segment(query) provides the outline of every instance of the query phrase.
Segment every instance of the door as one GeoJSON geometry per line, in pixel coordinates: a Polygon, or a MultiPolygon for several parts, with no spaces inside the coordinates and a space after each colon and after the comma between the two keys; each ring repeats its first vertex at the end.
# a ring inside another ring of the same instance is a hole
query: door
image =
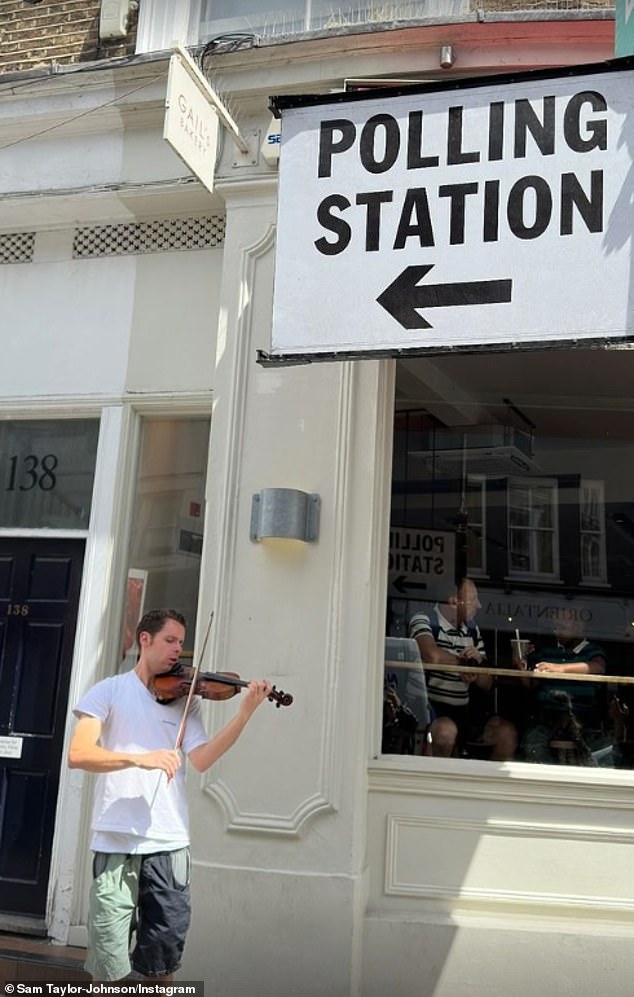
{"type": "Polygon", "coordinates": [[[84,550],[84,540],[24,539],[0,539],[0,912],[41,917],[45,912],[67,704],[84,550]]]}

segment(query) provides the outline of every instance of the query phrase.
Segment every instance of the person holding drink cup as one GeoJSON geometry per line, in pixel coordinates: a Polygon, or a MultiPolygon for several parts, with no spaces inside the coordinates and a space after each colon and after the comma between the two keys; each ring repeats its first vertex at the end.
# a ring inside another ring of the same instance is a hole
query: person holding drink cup
{"type": "MultiPolygon", "coordinates": [[[[522,740],[522,752],[526,761],[561,764],[594,764],[588,741],[601,732],[602,722],[601,686],[589,683],[546,680],[534,682],[530,722],[522,740]]],[[[513,649],[514,661],[535,673],[571,674],[578,675],[606,674],[606,657],[602,647],[583,637],[580,622],[573,618],[563,618],[556,621],[553,630],[554,642],[538,651],[531,650],[523,657],[518,647],[513,649]]]]}
{"type": "Polygon", "coordinates": [[[513,668],[524,671],[528,670],[528,656],[534,650],[534,646],[531,641],[519,638],[519,630],[515,631],[516,636],[511,640],[512,660],[513,668]]]}

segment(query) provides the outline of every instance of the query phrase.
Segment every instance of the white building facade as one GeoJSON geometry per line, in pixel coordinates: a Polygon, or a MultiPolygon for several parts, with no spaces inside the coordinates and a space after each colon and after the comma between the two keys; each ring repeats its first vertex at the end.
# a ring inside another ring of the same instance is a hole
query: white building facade
{"type": "MultiPolygon", "coordinates": [[[[135,57],[11,76],[1,86],[0,234],[4,364],[0,365],[0,401],[5,438],[0,534],[5,630],[1,748],[5,798],[0,849],[0,927],[85,943],[91,779],[64,767],[72,704],[91,683],[130,664],[129,632],[143,606],[178,603],[190,620],[188,651],[195,657],[214,611],[204,669],[267,677],[294,698],[290,708],[261,707],[236,748],[202,778],[190,774],[194,918],[180,979],[205,981],[211,993],[353,997],[500,995],[629,993],[634,903],[632,796],[628,719],[634,484],[630,469],[634,435],[630,350],[599,335],[584,347],[509,349],[267,365],[259,362],[270,349],[276,266],[278,176],[270,98],[347,93],[351,87],[416,83],[601,62],[613,56],[612,10],[521,13],[474,10],[459,2],[381,12],[282,9],[267,16],[204,3],[141,0],[135,57]],[[624,710],[620,728],[605,702],[592,759],[529,761],[520,749],[508,760],[424,755],[420,729],[412,751],[385,750],[382,728],[386,635],[400,639],[413,612],[441,597],[432,575],[453,575],[459,552],[480,593],[480,623],[492,665],[508,666],[508,639],[520,630],[536,644],[561,616],[578,618],[605,651],[610,682],[595,683],[624,710]],[[249,150],[242,151],[224,124],[219,129],[213,194],[198,181],[162,138],[169,59],[174,41],[189,48],[235,120],[249,150]],[[318,538],[305,543],[252,539],[254,496],[280,487],[319,497],[318,538]],[[508,429],[471,462],[467,429],[508,429]],[[457,460],[436,436],[457,428],[462,442],[457,460]],[[43,691],[35,711],[24,699],[35,683],[43,691]],[[455,513],[469,514],[464,546],[455,513]],[[52,680],[42,662],[43,650],[57,664],[52,680]]],[[[204,704],[210,731],[224,722],[233,704],[204,704]]],[[[631,237],[625,207],[622,224],[605,231],[620,246],[631,237]]]]}

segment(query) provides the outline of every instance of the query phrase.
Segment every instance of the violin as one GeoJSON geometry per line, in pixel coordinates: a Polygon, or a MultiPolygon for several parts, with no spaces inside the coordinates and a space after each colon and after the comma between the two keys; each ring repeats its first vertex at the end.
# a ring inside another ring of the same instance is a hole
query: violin
{"type": "MultiPolygon", "coordinates": [[[[193,667],[178,663],[168,672],[157,675],[150,681],[149,688],[158,703],[165,705],[189,695],[192,684],[195,678],[193,694],[209,700],[224,700],[232,698],[243,688],[248,686],[249,682],[240,678],[239,674],[228,672],[197,672],[193,667]]],[[[275,703],[277,708],[291,705],[293,701],[292,695],[276,689],[274,685],[267,699],[275,703]]]]}

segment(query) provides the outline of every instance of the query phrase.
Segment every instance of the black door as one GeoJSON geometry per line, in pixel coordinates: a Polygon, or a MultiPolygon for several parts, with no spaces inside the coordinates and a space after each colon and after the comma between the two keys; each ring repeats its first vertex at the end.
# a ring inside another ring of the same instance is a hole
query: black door
{"type": "Polygon", "coordinates": [[[41,917],[45,913],[55,815],[84,549],[84,540],[4,539],[0,539],[0,912],[41,917]]]}

